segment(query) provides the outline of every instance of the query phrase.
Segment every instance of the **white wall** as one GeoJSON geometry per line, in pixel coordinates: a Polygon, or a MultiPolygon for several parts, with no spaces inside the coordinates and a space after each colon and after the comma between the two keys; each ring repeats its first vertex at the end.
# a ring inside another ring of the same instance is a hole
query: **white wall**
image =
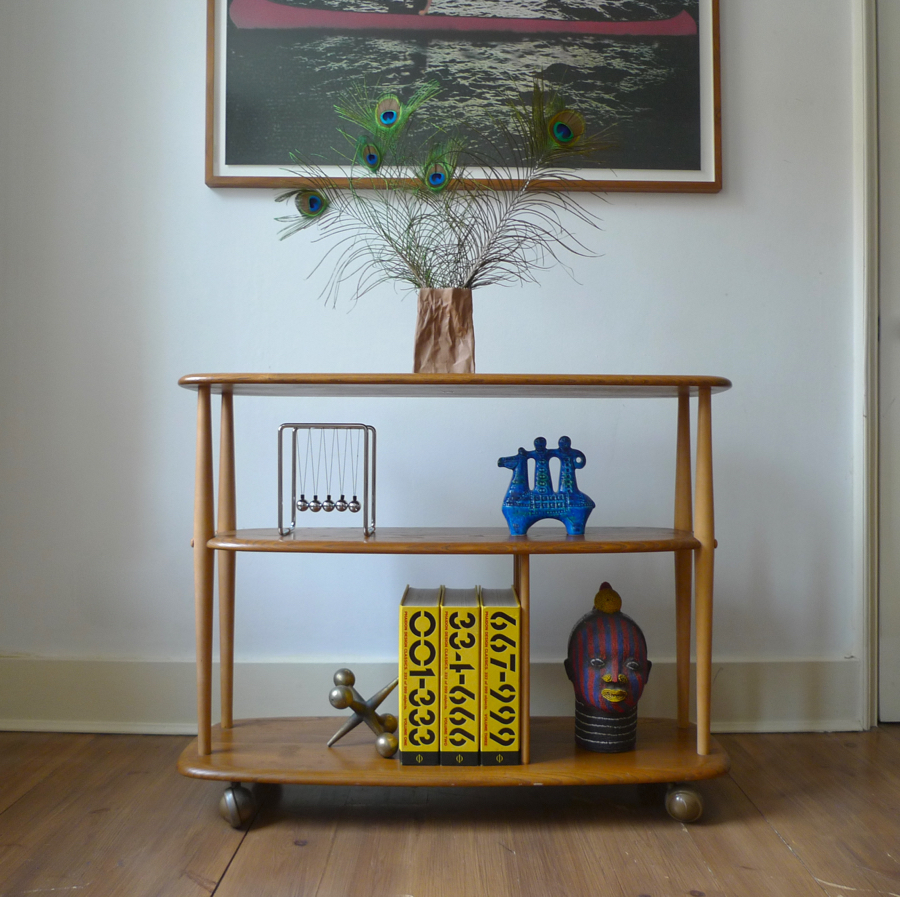
{"type": "MultiPolygon", "coordinates": [[[[175,385],[180,374],[205,371],[406,371],[411,365],[414,300],[387,288],[332,310],[317,300],[322,278],[306,279],[319,248],[304,234],[279,243],[272,191],[207,189],[203,183],[205,4],[43,0],[0,7],[0,654],[49,659],[188,663],[193,655],[191,534],[194,396],[175,385]]],[[[480,372],[701,373],[729,376],[736,388],[714,399],[718,539],[715,656],[722,665],[786,662],[802,683],[814,662],[836,669],[835,681],[859,676],[862,607],[853,567],[853,354],[851,10],[843,0],[722,0],[725,190],[714,196],[614,195],[587,203],[605,220],[596,258],[577,262],[577,283],[560,271],[544,274],[539,286],[485,289],[476,296],[477,359],[480,372]]],[[[666,403],[339,402],[238,400],[239,525],[274,526],[274,431],[283,420],[361,419],[378,427],[380,525],[503,524],[498,507],[508,481],[495,459],[540,436],[569,435],[589,458],[579,484],[598,501],[592,523],[670,525],[674,408],[666,403]]],[[[496,559],[239,557],[238,661],[387,662],[396,654],[395,606],[405,582],[502,585],[512,578],[508,562],[496,559]]],[[[535,560],[534,658],[557,662],[567,635],[603,578],[611,579],[646,632],[654,659],[672,658],[670,556],[535,560]]],[[[830,704],[828,686],[812,678],[786,722],[777,687],[737,717],[720,707],[719,726],[858,725],[863,711],[855,690],[839,709],[830,704]]],[[[37,685],[21,705],[0,707],[0,719],[42,718],[37,685]]]]}

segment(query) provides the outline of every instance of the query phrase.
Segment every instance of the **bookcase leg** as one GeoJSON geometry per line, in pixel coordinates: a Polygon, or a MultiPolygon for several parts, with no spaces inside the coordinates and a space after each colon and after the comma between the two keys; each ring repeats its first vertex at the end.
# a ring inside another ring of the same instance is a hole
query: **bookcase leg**
{"type": "Polygon", "coordinates": [[[715,547],[714,524],[711,415],[711,393],[709,388],[700,389],[697,426],[696,489],[695,509],[696,521],[694,532],[701,545],[695,554],[696,646],[697,690],[697,722],[698,754],[705,755],[710,751],[711,668],[712,638],[714,553],[715,547]]]}
{"type": "Polygon", "coordinates": [[[207,544],[214,534],[214,510],[210,387],[201,385],[198,390],[198,405],[193,544],[195,596],[197,672],[198,734],[198,755],[209,756],[211,748],[211,695],[213,590],[214,582],[214,552],[207,544]]]}
{"type": "MultiPolygon", "coordinates": [[[[236,552],[218,551],[219,600],[221,725],[224,730],[233,727],[233,677],[236,552]]],[[[233,531],[236,527],[235,465],[234,456],[233,395],[223,391],[221,406],[218,508],[217,531],[233,531]]]]}
{"type": "MultiPolygon", "coordinates": [[[[691,550],[675,551],[676,646],[677,719],[680,729],[690,725],[690,665],[691,643],[692,577],[693,556],[691,550]]],[[[691,479],[690,394],[685,390],[679,394],[678,405],[674,521],[674,529],[691,532],[693,527],[691,479]]]]}
{"type": "Polygon", "coordinates": [[[530,763],[530,554],[516,554],[514,564],[514,587],[518,595],[521,607],[520,650],[521,673],[520,688],[520,709],[521,727],[520,731],[521,761],[522,765],[530,763]]]}

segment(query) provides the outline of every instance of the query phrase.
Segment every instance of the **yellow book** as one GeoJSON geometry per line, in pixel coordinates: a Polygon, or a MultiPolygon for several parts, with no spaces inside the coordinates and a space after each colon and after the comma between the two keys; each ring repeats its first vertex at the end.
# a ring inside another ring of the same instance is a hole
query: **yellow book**
{"type": "Polygon", "coordinates": [[[445,589],[441,605],[441,722],[440,745],[441,765],[466,766],[479,765],[480,683],[480,614],[478,589],[445,589]]]}
{"type": "Polygon", "coordinates": [[[440,729],[440,607],[443,588],[421,589],[407,587],[400,604],[399,625],[400,660],[399,665],[400,694],[399,699],[399,751],[401,765],[424,766],[440,765],[439,733],[440,729]]]}
{"type": "Polygon", "coordinates": [[[520,742],[521,624],[521,608],[514,589],[482,589],[481,594],[481,636],[483,673],[481,684],[482,717],[480,731],[480,765],[517,765],[521,763],[520,742]]]}

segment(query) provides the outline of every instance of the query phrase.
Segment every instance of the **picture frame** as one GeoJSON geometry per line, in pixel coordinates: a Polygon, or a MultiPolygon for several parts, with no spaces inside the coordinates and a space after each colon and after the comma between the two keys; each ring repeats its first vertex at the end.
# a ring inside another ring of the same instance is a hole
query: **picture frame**
{"type": "MultiPolygon", "coordinates": [[[[541,185],[550,189],[601,192],[717,192],[722,188],[719,0],[651,0],[638,5],[676,13],[660,19],[604,19],[600,14],[632,0],[580,0],[578,19],[506,17],[501,28],[572,28],[572,32],[492,34],[497,17],[443,15],[455,0],[350,0],[358,11],[348,10],[346,0],[207,0],[206,183],[209,187],[296,188],[310,184],[291,154],[310,162],[341,187],[350,184],[349,171],[333,145],[343,124],[332,107],[338,91],[354,81],[411,89],[437,72],[443,88],[449,85],[445,116],[452,121],[455,108],[497,110],[503,82],[524,93],[530,89],[535,64],[550,86],[586,116],[587,127],[611,136],[612,150],[592,167],[572,169],[572,175],[541,185]],[[413,5],[427,3],[425,16],[413,5]]],[[[352,178],[354,188],[378,185],[378,178],[352,178]]],[[[481,0],[463,0],[462,9],[478,11],[481,0]]],[[[555,7],[574,8],[564,0],[544,0],[555,7]]],[[[494,186],[515,186],[515,179],[494,186]]]]}

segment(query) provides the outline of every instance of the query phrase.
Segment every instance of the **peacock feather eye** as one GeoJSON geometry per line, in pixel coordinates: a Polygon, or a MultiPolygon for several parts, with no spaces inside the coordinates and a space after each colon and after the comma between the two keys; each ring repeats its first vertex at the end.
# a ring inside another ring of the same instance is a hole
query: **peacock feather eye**
{"type": "Polygon", "coordinates": [[[364,138],[360,140],[357,151],[357,161],[373,172],[377,171],[382,163],[382,153],[380,148],[375,143],[369,142],[364,138]]]}
{"type": "Polygon", "coordinates": [[[564,109],[551,118],[548,128],[551,139],[560,146],[568,145],[578,140],[584,134],[585,124],[582,115],[576,111],[569,109],[564,109]]]}
{"type": "Polygon", "coordinates": [[[401,121],[402,107],[400,101],[395,95],[387,95],[379,100],[375,109],[375,117],[377,125],[382,128],[389,129],[393,128],[401,121]]]}
{"type": "Polygon", "coordinates": [[[303,217],[313,218],[317,217],[323,213],[328,208],[329,202],[326,196],[318,190],[300,190],[295,197],[295,204],[298,210],[303,217]]]}
{"type": "Polygon", "coordinates": [[[431,190],[436,192],[445,188],[451,180],[451,173],[443,162],[438,161],[434,161],[425,168],[424,175],[424,181],[426,186],[431,190]]]}

